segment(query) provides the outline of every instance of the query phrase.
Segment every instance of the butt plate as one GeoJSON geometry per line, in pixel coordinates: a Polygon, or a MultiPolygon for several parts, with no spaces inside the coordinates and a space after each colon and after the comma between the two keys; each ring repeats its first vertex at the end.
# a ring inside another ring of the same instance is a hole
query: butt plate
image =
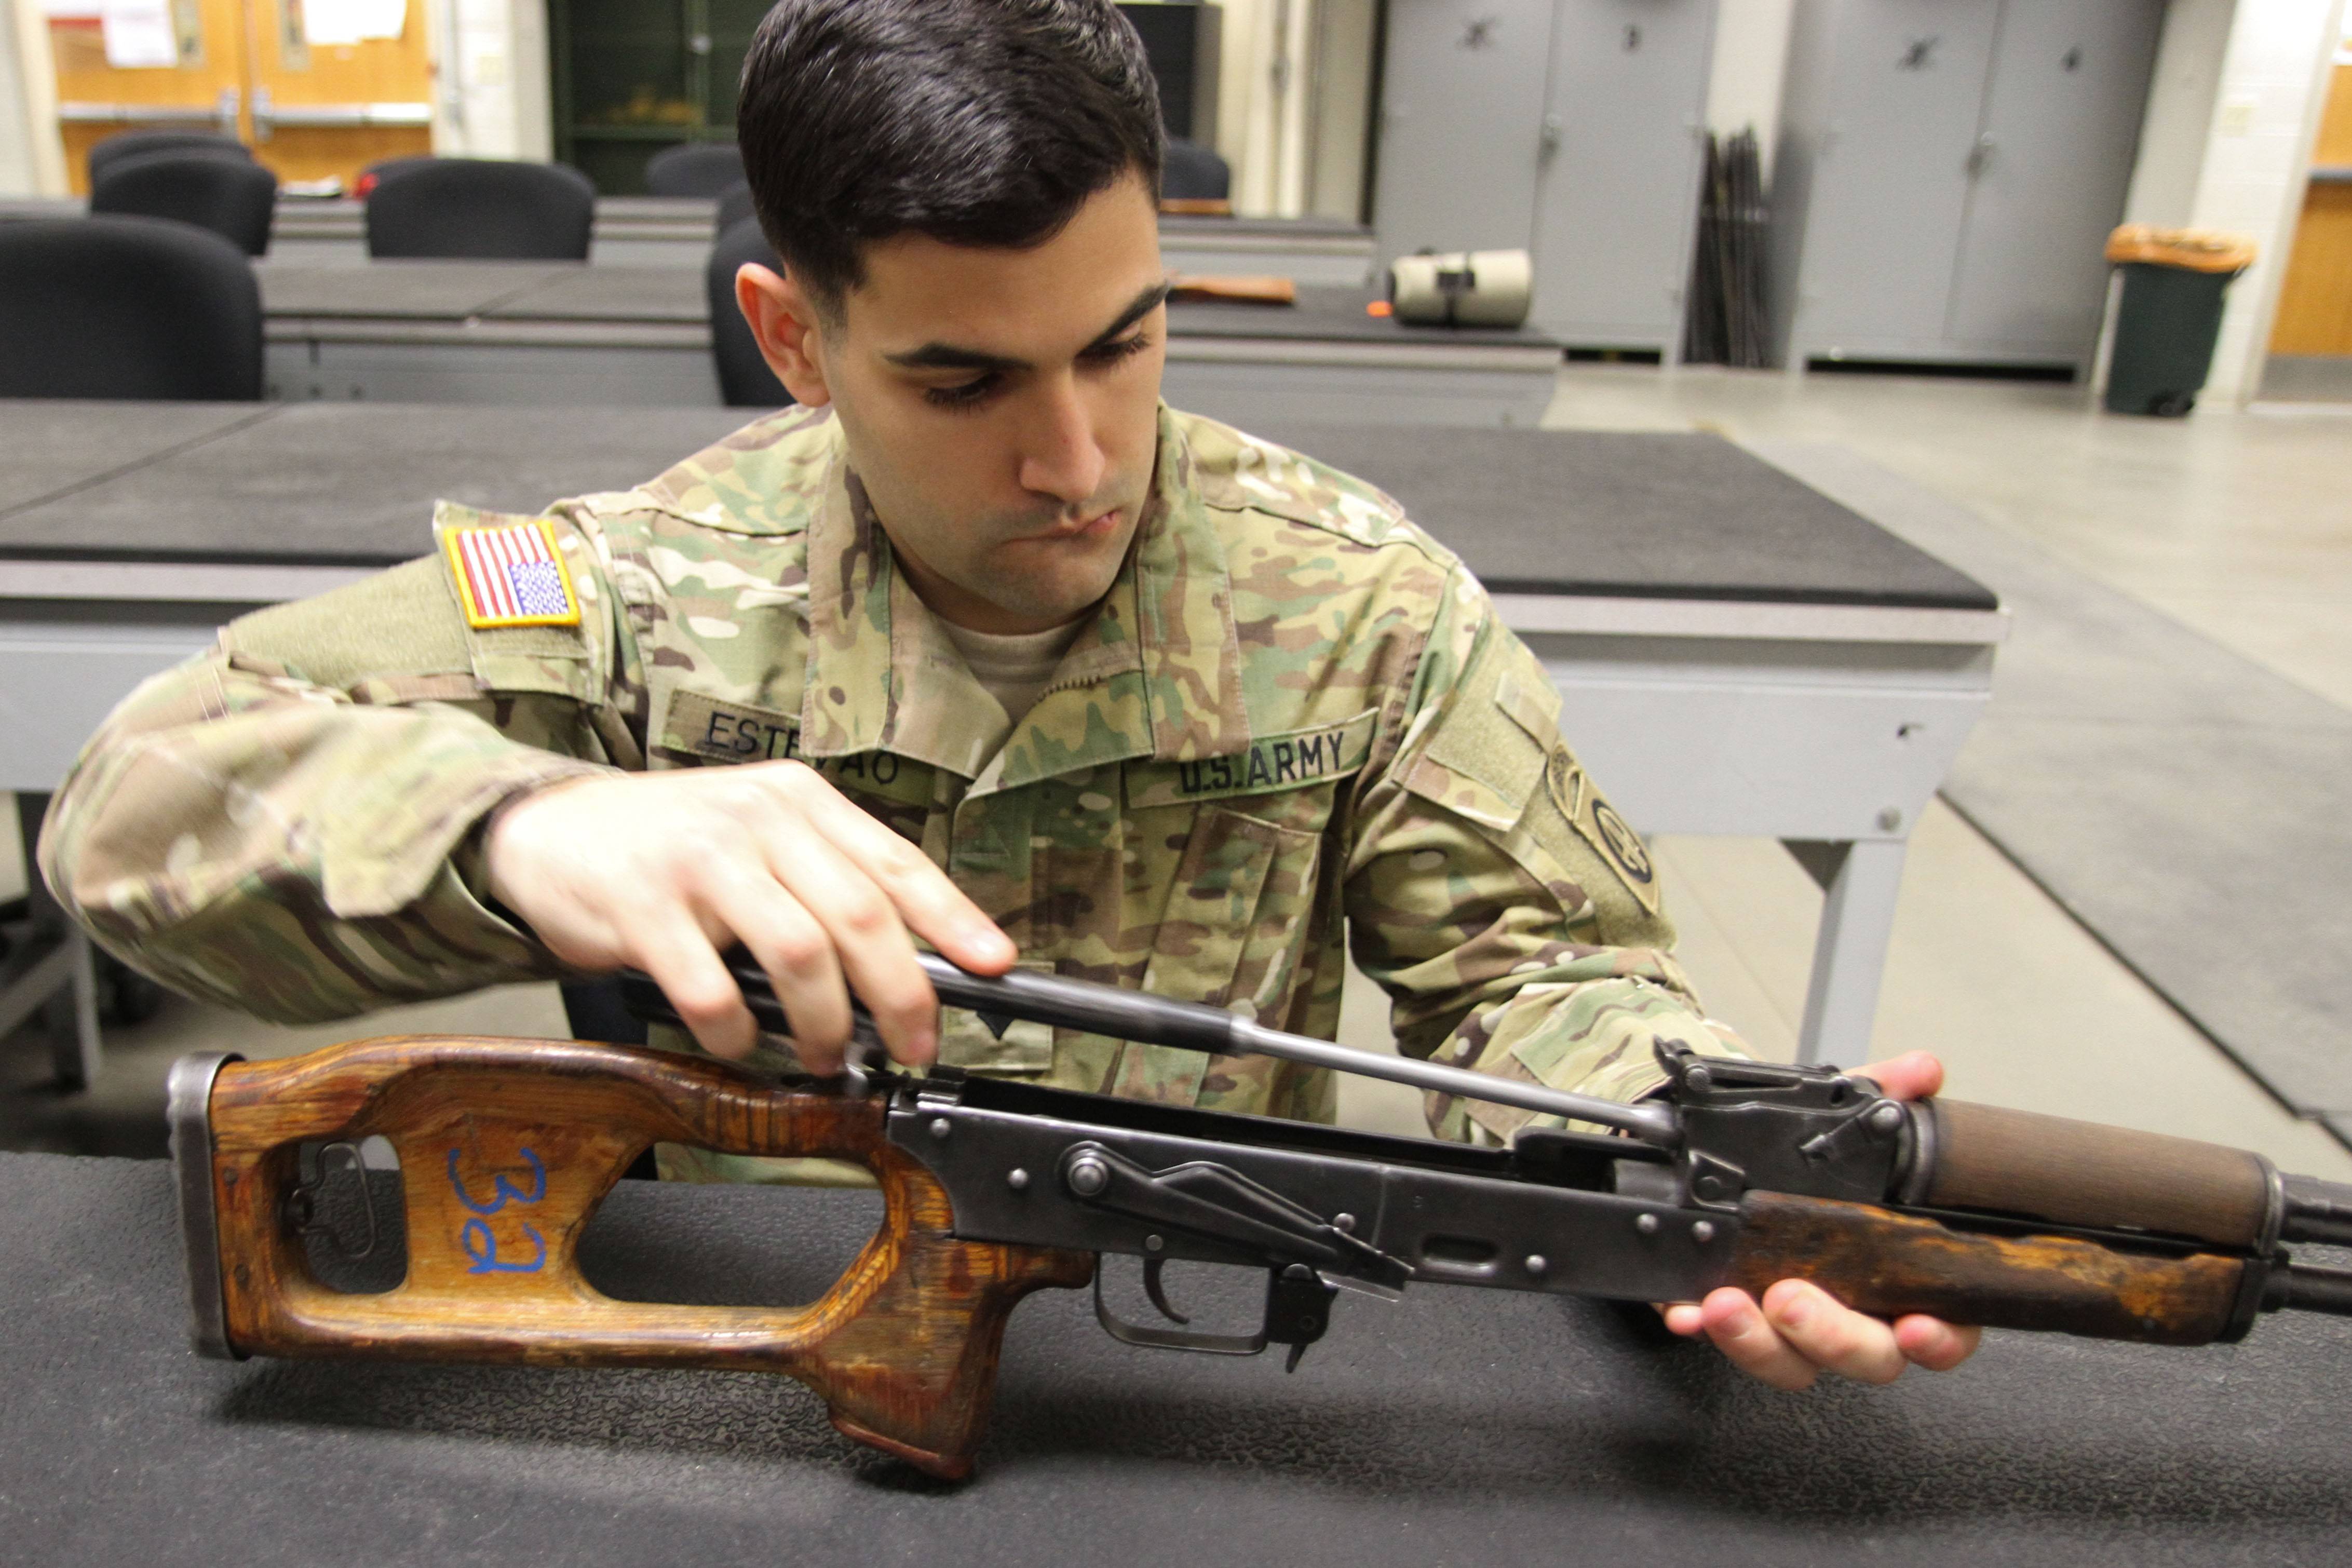
{"type": "Polygon", "coordinates": [[[215,1207],[209,1101],[216,1074],[224,1066],[244,1059],[231,1053],[195,1053],[176,1060],[167,1079],[169,1143],[175,1172],[184,1264],[189,1292],[191,1344],[198,1354],[215,1359],[246,1360],[228,1341],[218,1226],[215,1207]]]}

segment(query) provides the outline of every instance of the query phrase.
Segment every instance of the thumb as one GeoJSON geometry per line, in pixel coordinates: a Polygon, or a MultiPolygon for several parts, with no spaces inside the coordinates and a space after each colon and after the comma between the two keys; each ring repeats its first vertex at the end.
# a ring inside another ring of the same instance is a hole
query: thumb
{"type": "Polygon", "coordinates": [[[1888,1098],[1904,1101],[1929,1097],[1940,1091],[1946,1073],[1938,1058],[1926,1051],[1912,1051],[1889,1060],[1857,1069],[1856,1075],[1874,1080],[1888,1098]]]}

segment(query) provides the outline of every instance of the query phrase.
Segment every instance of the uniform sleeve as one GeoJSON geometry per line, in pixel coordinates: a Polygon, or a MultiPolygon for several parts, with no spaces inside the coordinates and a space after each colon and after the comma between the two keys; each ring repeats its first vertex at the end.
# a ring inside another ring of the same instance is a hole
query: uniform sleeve
{"type": "MultiPolygon", "coordinates": [[[[1558,734],[1559,693],[1524,643],[1496,621],[1485,594],[1458,567],[1439,611],[1400,723],[1401,741],[1361,793],[1346,885],[1351,948],[1360,967],[1391,994],[1397,1044],[1407,1054],[1621,1101],[1640,1098],[1664,1081],[1653,1046],[1675,1041],[1709,1055],[1748,1055],[1734,1033],[1706,1018],[1672,951],[1675,936],[1660,902],[1656,868],[1641,839],[1610,805],[1558,734]]],[[[1559,1118],[1433,1094],[1425,1106],[1434,1131],[1455,1140],[1507,1141],[1524,1125],[1561,1126],[1559,1118]]]]}
{"type": "MultiPolygon", "coordinates": [[[[422,559],[311,600],[269,608],[228,624],[213,650],[144,683],[109,717],[58,791],[39,846],[40,869],[62,902],[108,951],[184,993],[277,1021],[310,1022],[558,972],[534,938],[486,904],[475,828],[498,804],[535,785],[642,763],[625,695],[634,683],[634,648],[594,533],[567,521],[553,527],[580,613],[579,625],[472,628],[445,557],[422,559]]],[[[482,515],[444,506],[444,527],[480,523],[482,515]]]]}

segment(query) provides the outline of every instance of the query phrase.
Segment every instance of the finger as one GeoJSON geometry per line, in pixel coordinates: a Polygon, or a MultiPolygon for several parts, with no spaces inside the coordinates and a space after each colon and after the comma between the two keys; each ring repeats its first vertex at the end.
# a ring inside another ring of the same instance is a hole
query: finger
{"type": "Polygon", "coordinates": [[[804,764],[791,763],[793,772],[778,775],[778,785],[808,822],[877,883],[890,900],[904,923],[954,963],[980,973],[996,974],[1009,969],[1018,955],[1014,944],[919,848],[851,802],[804,764]]]}
{"type": "Polygon", "coordinates": [[[743,945],[768,977],[787,1020],[800,1065],[814,1074],[828,1077],[839,1071],[853,1022],[847,985],[830,935],[789,892],[762,876],[731,875],[708,892],[712,912],[728,934],[743,945]]]}
{"type": "Polygon", "coordinates": [[[1727,1286],[1711,1292],[1698,1307],[1706,1334],[1736,1366],[1770,1386],[1792,1393],[1810,1387],[1818,1376],[1820,1367],[1790,1347],[1768,1321],[1756,1302],[1744,1292],[1727,1286]]]}
{"type": "Polygon", "coordinates": [[[744,1004],[739,987],[719,959],[706,933],[680,911],[671,919],[628,932],[627,945],[631,959],[655,980],[674,1010],[704,1049],[718,1057],[737,1060],[749,1055],[757,1038],[757,1026],[744,1004]]]}
{"type": "MultiPolygon", "coordinates": [[[[825,961],[835,965],[869,1012],[892,1058],[908,1065],[925,1065],[937,1057],[938,1001],[917,959],[912,939],[889,896],[856,864],[821,836],[777,831],[764,835],[770,868],[785,893],[815,921],[825,945],[825,961]]],[[[844,996],[841,1033],[824,1038],[837,1051],[848,1026],[844,996]]]]}
{"type": "Polygon", "coordinates": [[[1856,1075],[1874,1081],[1888,1098],[1903,1100],[1928,1098],[1941,1091],[1946,1072],[1939,1058],[1924,1050],[1909,1052],[1889,1060],[1856,1069],[1856,1075]]]}
{"type": "Polygon", "coordinates": [[[1698,1303],[1653,1303],[1668,1329],[1678,1335],[1688,1338],[1699,1335],[1704,1330],[1703,1315],[1698,1303]]]}
{"type": "Polygon", "coordinates": [[[1796,1353],[1820,1367],[1864,1383],[1885,1384],[1897,1379],[1907,1362],[1897,1344],[1892,1326],[1884,1321],[1849,1310],[1809,1281],[1781,1280],[1767,1290],[1761,1303],[1765,1317],[1796,1353]]]}
{"type": "Polygon", "coordinates": [[[1961,1364],[1978,1349],[1983,1331],[1976,1327],[1956,1327],[1923,1314],[1912,1314],[1897,1320],[1893,1328],[1898,1346],[1908,1360],[1928,1371],[1947,1372],[1961,1364]]]}

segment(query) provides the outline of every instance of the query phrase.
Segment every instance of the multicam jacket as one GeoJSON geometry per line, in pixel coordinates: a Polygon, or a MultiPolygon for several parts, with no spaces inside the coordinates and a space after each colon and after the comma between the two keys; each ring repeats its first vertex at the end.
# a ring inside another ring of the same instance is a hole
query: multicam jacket
{"type": "MultiPolygon", "coordinates": [[[[1364,972],[1388,989],[1404,1052],[1622,1099],[1654,1087],[1654,1038],[1738,1050],[1701,1013],[1675,960],[1651,860],[1557,735],[1555,689],[1463,565],[1376,489],[1291,451],[1163,408],[1154,487],[1128,563],[1034,709],[1011,727],[899,572],[825,412],[767,416],[635,489],[561,501],[546,514],[581,611],[574,625],[478,626],[453,550],[226,626],[215,650],[139,688],[93,739],[58,797],[39,855],[49,882],[105,947],[177,988],[272,1018],[310,1021],[558,971],[543,948],[485,901],[476,828],[516,791],[590,771],[696,767],[795,757],[929,854],[1041,969],[1242,1010],[1281,1028],[1329,1037],[1337,1026],[1346,938],[1364,972]]],[[[1225,1059],[1016,1024],[1000,1040],[968,1015],[943,1020],[945,1062],[1061,1086],[1251,1112],[1328,1120],[1336,1096],[1328,1074],[1265,1058],[1225,1059]]],[[[1430,1123],[1450,1138],[1507,1138],[1528,1112],[1433,1096],[1430,1123]]],[[[671,1157],[671,1174],[755,1175],[748,1162],[671,1157]]],[[[443,504],[440,537],[514,521],[443,504]]],[[[754,1059],[790,1067],[782,1042],[754,1059]]]]}

